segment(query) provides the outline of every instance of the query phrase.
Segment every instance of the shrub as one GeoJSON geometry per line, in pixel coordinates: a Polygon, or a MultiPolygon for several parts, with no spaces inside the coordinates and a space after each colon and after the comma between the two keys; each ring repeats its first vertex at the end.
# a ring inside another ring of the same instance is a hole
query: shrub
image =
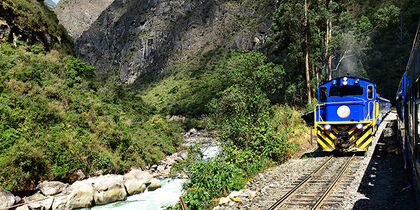
{"type": "Polygon", "coordinates": [[[238,190],[242,188],[246,182],[246,178],[243,171],[235,165],[231,163],[223,161],[221,158],[209,161],[200,161],[191,166],[189,170],[190,182],[186,184],[189,189],[185,196],[187,206],[192,209],[199,209],[208,207],[212,204],[211,199],[217,197],[224,195],[233,190],[238,190]]]}
{"type": "Polygon", "coordinates": [[[101,89],[112,94],[101,95],[101,91],[97,91],[94,68],[75,58],[64,57],[61,59],[41,53],[37,54],[20,49],[11,47],[9,43],[0,43],[0,129],[4,132],[0,133],[0,185],[14,191],[32,190],[39,180],[56,179],[66,181],[72,173],[81,170],[87,175],[92,175],[101,170],[105,173],[122,173],[133,167],[142,167],[155,163],[165,156],[174,152],[181,143],[182,137],[180,125],[152,112],[150,106],[146,105],[141,98],[128,88],[116,83],[105,84],[101,89]]]}
{"type": "Polygon", "coordinates": [[[35,44],[31,46],[31,52],[33,52],[35,54],[44,54],[45,56],[46,52],[43,46],[39,44],[35,44]]]}

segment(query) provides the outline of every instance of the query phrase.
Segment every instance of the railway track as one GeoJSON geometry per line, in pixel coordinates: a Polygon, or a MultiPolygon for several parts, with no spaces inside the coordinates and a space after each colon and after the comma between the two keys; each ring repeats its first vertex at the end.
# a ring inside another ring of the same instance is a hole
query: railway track
{"type": "MultiPolygon", "coordinates": [[[[326,200],[333,191],[343,177],[347,170],[349,170],[351,164],[355,157],[354,153],[352,156],[346,157],[335,157],[332,155],[327,158],[314,170],[299,181],[286,193],[276,202],[268,210],[279,209],[317,209],[325,204],[334,205],[334,198],[328,199],[328,203],[325,202],[326,200]]],[[[338,196],[337,200],[341,200],[338,196]]]]}

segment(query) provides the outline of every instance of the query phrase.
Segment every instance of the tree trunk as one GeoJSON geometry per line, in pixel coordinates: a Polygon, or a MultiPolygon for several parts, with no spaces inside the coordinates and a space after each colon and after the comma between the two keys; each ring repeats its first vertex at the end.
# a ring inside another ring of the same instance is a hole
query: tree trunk
{"type": "MultiPolygon", "coordinates": [[[[328,55],[328,66],[329,72],[328,79],[331,80],[332,78],[332,56],[330,52],[328,55]]],[[[329,25],[329,30],[328,34],[329,34],[328,40],[331,40],[332,34],[332,21],[330,18],[329,25]]]]}
{"type": "MultiPolygon", "coordinates": [[[[329,46],[329,42],[331,38],[332,26],[332,19],[330,15],[327,19],[326,24],[325,49],[325,59],[327,60],[326,69],[326,73],[328,80],[331,80],[332,62],[332,56],[331,56],[328,48],[329,46]]],[[[329,6],[330,0],[327,0],[326,3],[327,10],[329,10],[329,6]]]]}
{"type": "Polygon", "coordinates": [[[309,34],[308,25],[308,9],[307,0],[305,0],[305,4],[304,2],[305,8],[305,24],[304,22],[305,30],[305,66],[306,78],[307,92],[308,100],[308,104],[311,104],[312,102],[311,92],[310,81],[309,62],[309,55],[308,36],[308,32],[309,34]]]}

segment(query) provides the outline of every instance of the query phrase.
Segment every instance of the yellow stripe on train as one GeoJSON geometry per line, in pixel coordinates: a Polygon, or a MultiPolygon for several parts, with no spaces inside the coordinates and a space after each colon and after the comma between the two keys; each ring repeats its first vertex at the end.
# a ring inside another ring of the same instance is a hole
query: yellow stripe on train
{"type": "Polygon", "coordinates": [[[364,125],[362,130],[357,129],[355,125],[360,122],[329,122],[316,123],[315,127],[317,136],[317,141],[324,151],[329,151],[338,150],[342,152],[361,151],[366,151],[368,146],[371,144],[373,138],[374,128],[374,120],[361,122],[364,125]],[[345,142],[346,146],[345,148],[340,147],[344,144],[338,145],[340,132],[342,134],[343,132],[347,132],[349,139],[345,142]],[[331,124],[331,130],[329,131],[324,130],[324,124],[331,124]]]}

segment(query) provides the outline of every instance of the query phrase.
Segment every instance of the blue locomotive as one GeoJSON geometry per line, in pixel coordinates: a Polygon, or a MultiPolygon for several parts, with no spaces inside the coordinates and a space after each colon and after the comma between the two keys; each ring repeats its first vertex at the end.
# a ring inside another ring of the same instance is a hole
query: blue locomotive
{"type": "Polygon", "coordinates": [[[407,168],[411,178],[413,188],[415,189],[418,208],[420,205],[420,129],[420,50],[418,49],[420,44],[420,21],[419,23],[411,52],[406,68],[400,83],[396,98],[396,104],[398,116],[399,137],[401,141],[405,163],[405,167],[407,168]]]}
{"type": "Polygon", "coordinates": [[[318,91],[318,103],[314,111],[314,126],[316,130],[317,142],[324,151],[337,151],[342,152],[365,151],[372,141],[372,137],[381,121],[391,109],[390,101],[380,97],[376,92],[376,85],[372,82],[365,79],[354,77],[340,77],[327,82],[319,86],[318,91]]]}

